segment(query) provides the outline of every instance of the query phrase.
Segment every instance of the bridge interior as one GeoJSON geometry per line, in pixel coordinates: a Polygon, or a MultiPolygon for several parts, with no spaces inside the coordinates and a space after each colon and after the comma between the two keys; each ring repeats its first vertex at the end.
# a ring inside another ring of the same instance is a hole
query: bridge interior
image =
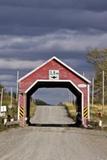
{"type": "Polygon", "coordinates": [[[79,112],[79,119],[81,119],[82,105],[82,95],[72,83],[68,82],[63,82],[59,81],[61,82],[56,81],[52,82],[54,81],[50,82],[52,81],[44,81],[46,82],[42,81],[37,82],[28,92],[27,95],[27,106],[26,111],[27,109],[27,115],[26,115],[28,120],[27,122],[29,125],[30,119],[30,98],[34,92],[35,93],[39,88],[68,88],[76,97],[76,104],[77,108],[76,109],[78,114],[79,112]]]}

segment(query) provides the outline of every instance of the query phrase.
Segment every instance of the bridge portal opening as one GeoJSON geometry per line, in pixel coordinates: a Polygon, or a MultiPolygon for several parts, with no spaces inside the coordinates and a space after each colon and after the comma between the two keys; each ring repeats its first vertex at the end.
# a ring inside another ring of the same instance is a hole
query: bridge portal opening
{"type": "Polygon", "coordinates": [[[30,99],[31,97],[38,89],[43,88],[63,88],[70,89],[68,90],[74,94],[76,98],[75,97],[76,109],[75,107],[76,111],[76,116],[75,114],[76,118],[75,116],[76,122],[74,123],[81,125],[82,119],[82,108],[83,96],[81,91],[70,81],[53,81],[55,82],[51,81],[36,81],[38,82],[34,82],[36,83],[32,85],[26,93],[27,98],[26,101],[27,99],[26,106],[26,111],[27,123],[30,124],[31,124],[30,117],[30,99]]]}

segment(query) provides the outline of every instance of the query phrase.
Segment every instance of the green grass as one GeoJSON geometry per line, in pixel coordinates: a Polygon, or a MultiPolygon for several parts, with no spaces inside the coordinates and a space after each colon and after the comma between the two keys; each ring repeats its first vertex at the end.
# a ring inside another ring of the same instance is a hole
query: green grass
{"type": "Polygon", "coordinates": [[[13,128],[15,128],[19,127],[19,126],[18,122],[16,125],[15,123],[10,125],[6,125],[6,126],[3,124],[4,118],[0,117],[0,132],[6,130],[13,128]]]}
{"type": "MultiPolygon", "coordinates": [[[[9,107],[11,103],[11,98],[10,93],[8,93],[4,88],[3,100],[3,104],[1,104],[7,106],[7,111],[5,116],[4,117],[0,117],[0,131],[10,128],[14,128],[18,126],[17,124],[13,124],[8,126],[4,126],[4,118],[7,118],[8,120],[9,123],[9,119],[14,118],[15,121],[17,121],[17,117],[18,113],[17,114],[18,110],[18,104],[17,106],[18,102],[16,100],[15,96],[13,96],[12,101],[12,108],[9,107]],[[8,118],[9,117],[11,118],[8,118]]],[[[32,98],[30,108],[30,116],[32,117],[34,115],[36,108],[35,102],[32,98]]],[[[0,92],[2,87],[3,88],[4,87],[0,85],[0,92]]]]}
{"type": "Polygon", "coordinates": [[[67,102],[65,102],[64,105],[67,110],[68,113],[71,118],[75,121],[76,121],[76,106],[74,104],[67,102]]]}
{"type": "MultiPolygon", "coordinates": [[[[107,130],[107,105],[104,106],[103,111],[102,117],[100,118],[98,113],[100,113],[98,112],[102,113],[102,105],[97,104],[93,106],[93,108],[90,107],[90,122],[89,122],[93,127],[98,128],[99,121],[101,118],[103,125],[104,129],[107,130]]],[[[65,102],[67,103],[64,103],[65,106],[70,117],[73,118],[74,122],[76,118],[76,106],[71,103],[65,102]]]]}
{"type": "Polygon", "coordinates": [[[36,109],[36,104],[32,101],[31,100],[30,111],[30,117],[34,116],[36,109]]]}
{"type": "Polygon", "coordinates": [[[90,119],[91,117],[90,121],[94,123],[99,123],[100,118],[101,119],[103,123],[103,126],[107,126],[107,105],[104,106],[103,111],[102,113],[102,109],[102,105],[97,104],[93,106],[93,108],[90,107],[90,119]],[[101,113],[101,114],[103,116],[99,117],[99,114],[97,113],[101,113]]]}

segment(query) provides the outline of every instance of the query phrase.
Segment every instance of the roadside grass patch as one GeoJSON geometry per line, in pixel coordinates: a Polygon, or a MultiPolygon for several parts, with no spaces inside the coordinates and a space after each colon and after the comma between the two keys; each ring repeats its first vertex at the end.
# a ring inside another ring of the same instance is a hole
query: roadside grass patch
{"type": "Polygon", "coordinates": [[[70,117],[75,121],[76,121],[76,107],[73,103],[65,102],[64,105],[66,109],[69,116],[70,117]]]}
{"type": "Polygon", "coordinates": [[[92,107],[90,107],[90,123],[96,124],[99,125],[99,121],[102,120],[102,122],[103,128],[107,128],[107,105],[104,106],[103,111],[102,109],[102,105],[98,104],[96,104],[92,107]]]}
{"type": "Polygon", "coordinates": [[[30,111],[30,117],[33,117],[35,113],[36,109],[36,104],[32,101],[31,100],[30,111]]]}
{"type": "MultiPolygon", "coordinates": [[[[98,104],[96,104],[92,107],[94,108],[90,107],[90,120],[89,124],[94,128],[97,129],[101,129],[101,127],[99,127],[99,121],[102,120],[102,128],[107,131],[107,105],[104,106],[103,110],[103,115],[102,113],[102,105],[98,104]],[[101,113],[102,115],[103,116],[99,117],[99,113],[101,113]]],[[[74,104],[66,102],[65,104],[64,102],[64,105],[67,111],[69,116],[75,121],[76,121],[76,106],[74,104]]]]}
{"type": "Polygon", "coordinates": [[[4,120],[4,118],[0,117],[0,132],[6,130],[13,128],[18,128],[19,126],[18,122],[12,122],[14,123],[10,122],[7,122],[7,124],[5,126],[3,122],[4,120]]]}

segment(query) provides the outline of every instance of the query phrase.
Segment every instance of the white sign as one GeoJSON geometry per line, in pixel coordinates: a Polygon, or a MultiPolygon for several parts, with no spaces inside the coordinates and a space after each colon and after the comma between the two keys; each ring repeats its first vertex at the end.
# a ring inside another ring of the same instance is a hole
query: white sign
{"type": "Polygon", "coordinates": [[[2,114],[0,111],[0,117],[5,117],[6,115],[7,114],[3,112],[2,114]]]}
{"type": "Polygon", "coordinates": [[[2,113],[7,111],[7,107],[5,106],[0,106],[0,112],[2,113]]]}
{"type": "Polygon", "coordinates": [[[80,88],[84,88],[88,86],[85,84],[79,84],[78,87],[80,88]]]}
{"type": "Polygon", "coordinates": [[[52,80],[59,80],[59,70],[49,70],[49,79],[52,80]]]}

